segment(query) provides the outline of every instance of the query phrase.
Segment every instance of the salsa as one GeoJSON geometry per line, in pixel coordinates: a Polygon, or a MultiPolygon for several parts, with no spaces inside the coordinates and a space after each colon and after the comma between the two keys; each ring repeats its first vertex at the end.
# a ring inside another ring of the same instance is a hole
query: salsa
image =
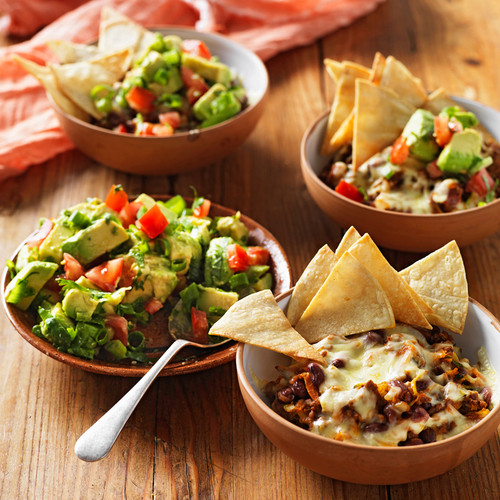
{"type": "Polygon", "coordinates": [[[248,245],[249,230],[241,220],[241,213],[222,217],[210,217],[211,200],[197,196],[190,205],[179,194],[165,202],[156,200],[144,193],[131,201],[120,185],[112,187],[104,201],[94,198],[62,211],[58,217],[43,219],[39,228],[22,246],[14,262],[8,262],[12,277],[5,291],[5,300],[22,310],[30,311],[35,319],[34,333],[52,344],[60,350],[86,359],[148,361],[147,337],[142,331],[156,317],[165,318],[167,324],[162,327],[170,339],[184,338],[202,343],[217,343],[219,339],[208,336],[208,330],[237,300],[250,294],[273,286],[269,252],[265,247],[248,245]]]}

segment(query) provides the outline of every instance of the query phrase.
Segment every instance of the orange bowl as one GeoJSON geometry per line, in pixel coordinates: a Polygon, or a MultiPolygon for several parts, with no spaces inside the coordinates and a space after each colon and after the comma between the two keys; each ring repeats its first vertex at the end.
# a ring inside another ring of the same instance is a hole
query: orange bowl
{"type": "MultiPolygon", "coordinates": [[[[240,344],[236,358],[237,375],[241,392],[247,408],[257,425],[270,441],[284,453],[308,469],[335,479],[360,484],[399,484],[422,480],[442,474],[458,465],[471,456],[493,436],[500,423],[499,394],[494,394],[495,408],[482,420],[467,430],[447,439],[428,444],[405,447],[380,447],[359,445],[323,437],[294,425],[273,411],[258,382],[274,380],[280,375],[275,366],[288,364],[290,359],[273,351],[247,344],[240,344]]],[[[483,345],[496,372],[500,375],[500,323],[490,312],[474,300],[470,298],[468,315],[463,335],[455,338],[458,345],[462,347],[464,356],[474,362],[477,358],[477,350],[483,345]]],[[[290,290],[277,298],[279,305],[285,310],[291,295],[290,290]]]]}
{"type": "Polygon", "coordinates": [[[263,112],[268,91],[268,77],[266,68],[260,59],[254,53],[242,46],[222,36],[181,28],[173,27],[155,29],[160,33],[177,35],[183,38],[196,38],[204,41],[212,53],[218,56],[222,62],[233,68],[241,79],[248,96],[249,106],[233,118],[212,127],[177,133],[170,137],[136,136],[132,134],[122,134],[93,125],[65,113],[51,100],[52,105],[63,130],[76,147],[88,156],[98,162],[123,172],[141,175],[166,175],[186,172],[207,166],[235,151],[246,139],[254,129],[263,112]]]}
{"type": "MultiPolygon", "coordinates": [[[[467,246],[492,234],[500,229],[500,198],[482,207],[455,212],[438,214],[411,214],[380,210],[351,200],[338,194],[319,178],[319,173],[330,162],[329,157],[320,154],[320,150],[327,124],[328,114],[324,113],[306,130],[301,143],[301,170],[307,189],[320,209],[334,221],[344,229],[352,225],[361,233],[368,232],[378,245],[390,249],[415,252],[426,252],[435,250],[452,240],[456,240],[460,247],[467,246]]],[[[453,98],[460,104],[475,113],[479,120],[499,143],[500,141],[500,113],[488,107],[465,99],[453,98]]]]}

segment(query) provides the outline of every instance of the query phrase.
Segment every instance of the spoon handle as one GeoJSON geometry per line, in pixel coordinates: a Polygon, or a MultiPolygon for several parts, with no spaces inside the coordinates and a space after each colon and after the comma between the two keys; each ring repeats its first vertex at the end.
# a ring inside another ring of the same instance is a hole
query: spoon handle
{"type": "Polygon", "coordinates": [[[91,462],[99,460],[106,456],[111,449],[121,431],[139,402],[142,398],[151,384],[159,373],[172,357],[181,349],[191,342],[180,339],[174,342],[156,362],[148,372],[119,401],[94,424],[79,438],[75,445],[75,454],[82,460],[91,462]]]}

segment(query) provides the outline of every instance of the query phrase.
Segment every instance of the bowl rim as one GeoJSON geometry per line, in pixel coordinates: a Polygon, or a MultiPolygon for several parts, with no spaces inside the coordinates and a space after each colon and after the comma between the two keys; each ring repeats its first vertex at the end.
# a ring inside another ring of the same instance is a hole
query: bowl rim
{"type": "MultiPolygon", "coordinates": [[[[153,140],[178,139],[196,136],[204,132],[216,130],[244,117],[256,107],[263,102],[269,91],[269,75],[266,67],[263,61],[252,51],[243,45],[230,39],[230,38],[219,34],[204,32],[176,25],[163,25],[147,28],[152,31],[164,31],[173,30],[190,34],[195,33],[214,40],[234,45],[246,53],[249,58],[253,60],[256,66],[261,71],[264,78],[265,84],[261,93],[254,102],[249,102],[248,106],[239,113],[231,118],[220,123],[203,129],[198,128],[183,132],[178,132],[168,137],[154,136],[143,136],[131,134],[124,134],[92,124],[67,113],[58,106],[47,91],[46,94],[48,99],[55,110],[69,120],[77,125],[83,126],[95,132],[99,131],[114,137],[123,137],[128,138],[133,137],[139,140],[153,140]]],[[[97,43],[95,39],[86,44],[97,43]]]]}
{"type": "MultiPolygon", "coordinates": [[[[484,426],[488,421],[500,415],[500,399],[495,408],[489,412],[487,416],[471,427],[451,437],[431,443],[423,444],[416,446],[407,446],[403,447],[393,446],[373,446],[354,443],[346,441],[340,441],[316,434],[293,424],[273,411],[260,397],[255,391],[246,376],[243,361],[243,355],[247,344],[239,343],[237,348],[236,359],[236,369],[238,380],[260,411],[265,413],[267,417],[272,419],[278,425],[284,425],[289,432],[298,432],[302,437],[311,439],[319,444],[330,446],[346,446],[352,450],[367,451],[377,450],[377,453],[389,455],[395,453],[395,450],[404,450],[405,453],[418,455],[424,450],[435,449],[450,446],[455,442],[465,439],[469,434],[477,432],[479,428],[484,426]]],[[[492,326],[500,333],[500,321],[485,307],[473,298],[469,297],[469,302],[473,304],[486,314],[491,321],[492,326]]],[[[293,291],[293,287],[291,289],[277,296],[276,300],[278,303],[289,296],[293,291]]]]}
{"type": "MultiPolygon", "coordinates": [[[[46,340],[36,336],[20,317],[30,313],[16,309],[14,305],[6,302],[5,297],[5,289],[9,280],[9,268],[5,266],[1,279],[0,295],[4,310],[11,324],[21,337],[43,354],[64,364],[97,374],[126,377],[142,377],[154,364],[124,364],[95,360],[88,360],[59,350],[46,340]]],[[[167,364],[159,374],[159,377],[181,375],[203,371],[228,363],[235,359],[237,347],[237,342],[231,342],[220,348],[214,344],[214,348],[202,354],[199,358],[184,360],[167,364]],[[213,360],[208,356],[224,353],[213,360]]],[[[255,220],[242,213],[241,217],[244,223],[249,223],[255,231],[264,235],[266,240],[270,242],[279,256],[286,273],[280,286],[279,290],[286,289],[292,284],[292,273],[290,263],[287,255],[278,239],[267,229],[255,220]]],[[[222,212],[235,214],[238,210],[212,202],[211,206],[222,212]]],[[[17,246],[10,259],[13,260],[30,235],[17,246]]],[[[151,194],[154,199],[168,199],[174,195],[151,194]]],[[[188,202],[193,198],[182,196],[188,202]]],[[[274,276],[278,273],[278,267],[274,276]]]]}
{"type": "MultiPolygon", "coordinates": [[[[436,220],[442,219],[443,223],[447,219],[463,216],[465,214],[474,213],[478,211],[488,211],[495,210],[500,203],[500,198],[480,207],[475,207],[453,212],[443,213],[420,214],[381,210],[371,206],[356,202],[344,196],[340,195],[333,189],[324,183],[313,169],[306,154],[306,149],[311,135],[314,129],[322,124],[331,111],[324,111],[308,126],[302,137],[300,147],[300,158],[302,167],[309,175],[312,182],[339,201],[345,203],[354,208],[370,211],[375,214],[384,214],[389,217],[393,217],[396,219],[407,220],[408,217],[418,220],[423,220],[427,219],[436,220]]],[[[469,103],[479,106],[488,110],[495,111],[494,108],[463,98],[459,98],[460,102],[465,105],[469,103]]],[[[329,155],[325,156],[325,166],[329,155]]]]}

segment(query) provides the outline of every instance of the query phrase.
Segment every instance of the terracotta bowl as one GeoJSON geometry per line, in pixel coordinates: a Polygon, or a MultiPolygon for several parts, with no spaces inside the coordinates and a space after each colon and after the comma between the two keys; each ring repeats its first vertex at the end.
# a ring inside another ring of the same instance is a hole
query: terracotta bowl
{"type": "Polygon", "coordinates": [[[123,172],[142,175],[156,175],[177,174],[205,167],[231,153],[239,147],[252,132],[263,112],[268,89],[268,77],[266,68],[262,62],[254,53],[242,46],[222,36],[173,27],[157,29],[155,31],[177,35],[183,38],[195,38],[203,40],[214,55],[218,55],[221,61],[234,69],[241,78],[249,99],[249,106],[237,116],[222,123],[206,129],[179,133],[169,137],[135,136],[131,134],[120,134],[85,122],[67,114],[51,101],[62,128],[66,134],[79,150],[98,162],[123,172]]]}
{"type": "MultiPolygon", "coordinates": [[[[90,361],[60,351],[47,341],[36,336],[32,331],[34,319],[29,312],[22,311],[5,301],[4,291],[10,279],[6,268],[2,278],[2,301],[9,320],[22,337],[42,353],[58,361],[90,372],[107,375],[130,377],[141,377],[149,370],[149,366],[141,364],[126,364],[114,363],[96,360],[90,361]]],[[[265,228],[250,218],[242,215],[241,219],[249,229],[249,242],[254,245],[264,246],[270,252],[271,260],[271,267],[274,283],[273,294],[278,295],[290,288],[292,279],[290,265],[283,249],[274,236],[265,228]]],[[[235,358],[237,346],[234,342],[210,350],[204,351],[194,348],[186,348],[180,353],[182,360],[172,362],[161,371],[160,376],[167,376],[184,374],[207,370],[231,361],[235,358]]],[[[151,324],[142,329],[147,339],[147,349],[154,350],[154,356],[159,357],[172,341],[165,329],[166,317],[161,317],[161,310],[154,318],[151,324]]],[[[236,211],[231,209],[212,203],[210,213],[211,217],[233,215],[236,211]]],[[[168,196],[155,196],[156,199],[168,199],[168,196]]],[[[11,259],[14,260],[22,243],[11,259]]]]}
{"type": "MultiPolygon", "coordinates": [[[[471,456],[492,437],[500,423],[500,408],[498,394],[495,408],[479,423],[462,433],[443,441],[411,447],[374,447],[347,443],[319,436],[292,424],[274,412],[255,380],[274,380],[279,376],[274,366],[288,364],[289,358],[269,350],[249,345],[242,345],[238,349],[236,360],[238,381],[246,405],[255,422],[270,441],[287,455],[309,469],[332,478],[344,481],[363,484],[398,484],[421,480],[442,474],[458,465],[471,456]]],[[[494,369],[500,375],[500,323],[490,312],[471,298],[465,329],[462,336],[456,336],[457,344],[462,347],[464,356],[476,363],[478,348],[484,344],[494,369]]],[[[291,292],[287,292],[277,299],[282,309],[287,306],[291,292]]]]}
{"type": "MultiPolygon", "coordinates": [[[[321,210],[343,228],[347,228],[352,225],[361,233],[368,232],[378,245],[390,249],[415,252],[426,252],[435,250],[453,239],[461,246],[469,245],[500,230],[500,199],[481,207],[452,213],[422,215],[384,211],[352,201],[338,194],[331,188],[321,181],[318,175],[329,162],[329,157],[320,154],[320,150],[329,114],[324,113],[307,130],[302,138],[301,149],[301,164],[302,174],[309,192],[321,210]]],[[[475,113],[479,120],[496,140],[500,142],[500,113],[486,106],[460,98],[453,98],[460,104],[475,113]]]]}

